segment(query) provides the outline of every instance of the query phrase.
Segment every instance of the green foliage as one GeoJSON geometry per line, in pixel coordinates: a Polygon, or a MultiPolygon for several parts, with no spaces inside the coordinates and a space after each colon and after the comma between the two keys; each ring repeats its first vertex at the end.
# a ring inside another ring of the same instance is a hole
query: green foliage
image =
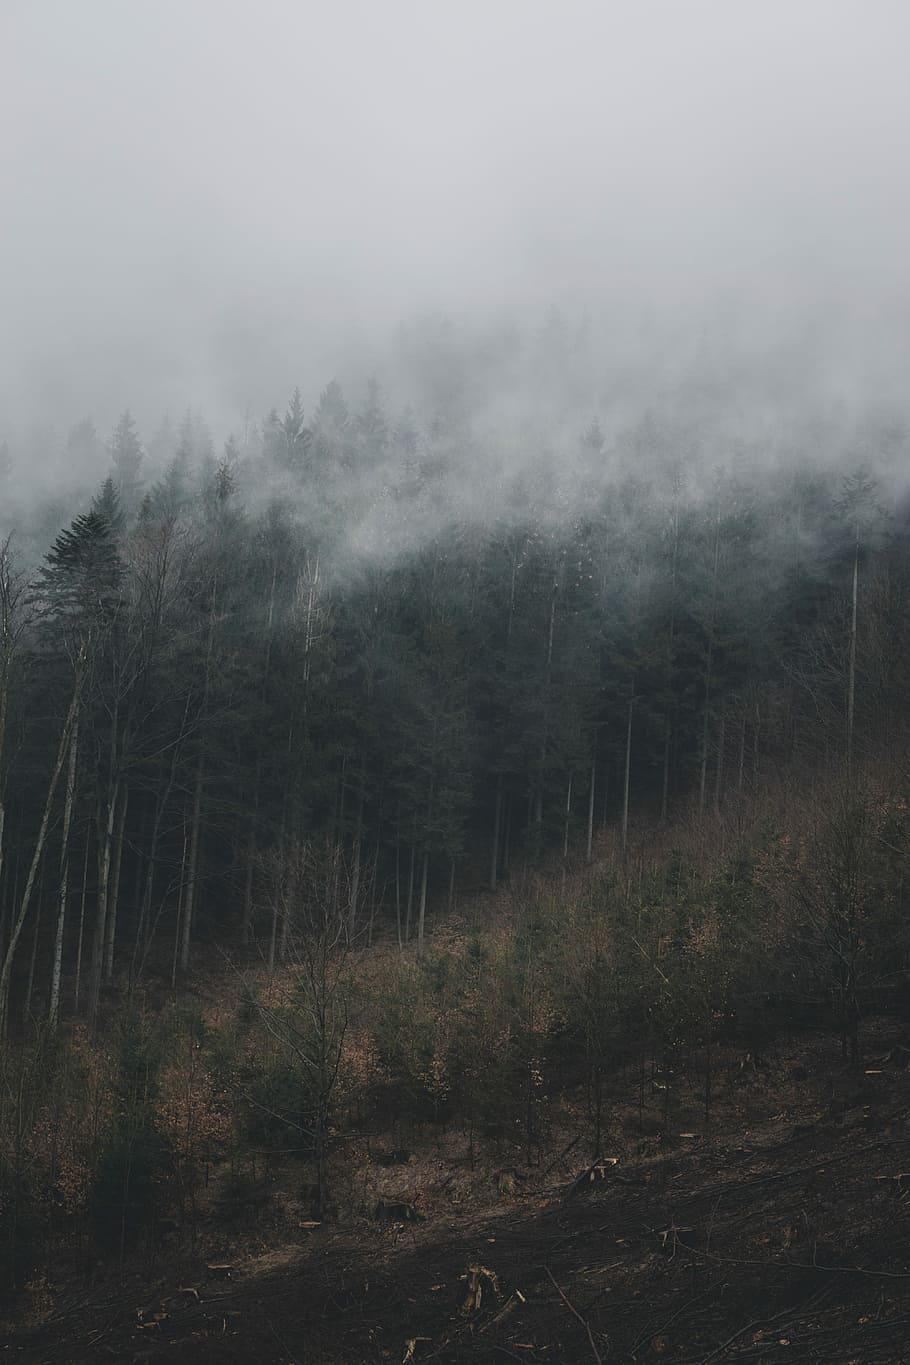
{"type": "Polygon", "coordinates": [[[104,1140],[94,1173],[90,1201],[90,1213],[94,1233],[100,1245],[109,1251],[117,1250],[122,1255],[148,1227],[168,1199],[166,1182],[171,1166],[171,1152],[157,1125],[158,1074],[161,1066],[164,1036],[160,1027],[142,1014],[128,1013],[119,1020],[114,1058],[112,1122],[104,1140]]]}
{"type": "Polygon", "coordinates": [[[61,531],[39,570],[39,584],[36,595],[44,611],[65,623],[71,621],[84,629],[109,618],[118,600],[124,569],[117,547],[114,528],[105,510],[95,509],[74,519],[70,528],[61,531]]]}

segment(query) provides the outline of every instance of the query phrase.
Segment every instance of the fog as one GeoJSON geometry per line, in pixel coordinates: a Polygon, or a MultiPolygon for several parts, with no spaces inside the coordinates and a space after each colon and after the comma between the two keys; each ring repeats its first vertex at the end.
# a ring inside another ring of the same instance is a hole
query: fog
{"type": "MultiPolygon", "coordinates": [[[[332,375],[355,384],[375,369],[392,394],[406,393],[400,328],[446,318],[462,350],[511,326],[539,329],[551,305],[590,331],[593,375],[604,384],[634,361],[636,394],[711,355],[806,381],[807,402],[900,405],[909,354],[910,102],[905,70],[910,14],[902,0],[773,0],[772,4],[657,0],[462,0],[458,3],[346,0],[330,5],[212,0],[5,0],[0,11],[0,172],[3,187],[0,334],[0,431],[13,445],[30,425],[59,433],[87,413],[104,434],[128,405],[146,437],[164,412],[201,406],[219,437],[301,388],[309,408],[332,375]]],[[[769,399],[739,417],[760,431],[769,399]]]]}

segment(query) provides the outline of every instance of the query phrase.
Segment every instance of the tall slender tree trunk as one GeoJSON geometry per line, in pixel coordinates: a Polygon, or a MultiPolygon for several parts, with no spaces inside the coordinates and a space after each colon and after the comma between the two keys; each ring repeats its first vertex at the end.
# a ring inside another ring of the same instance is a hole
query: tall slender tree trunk
{"type": "Polygon", "coordinates": [[[501,873],[502,877],[508,877],[510,872],[513,822],[513,802],[511,793],[507,792],[505,798],[505,816],[504,831],[502,841],[502,850],[501,873]]]}
{"type": "Polygon", "coordinates": [[[661,801],[660,822],[663,826],[667,823],[669,810],[670,770],[672,739],[672,726],[669,713],[665,719],[661,801]]]}
{"type": "Polygon", "coordinates": [[[596,773],[597,761],[595,744],[590,771],[587,822],[586,851],[586,861],[589,865],[593,859],[593,844],[596,788],[596,773]]]}
{"type": "MultiPolygon", "coordinates": [[[[263,758],[263,749],[261,741],[257,748],[247,842],[247,857],[241,925],[241,938],[244,945],[249,945],[252,925],[254,873],[257,851],[257,839],[263,758]]],[[[264,710],[266,702],[271,663],[273,628],[278,564],[274,564],[270,588],[267,618],[266,644],[260,692],[260,706],[264,710]]]]}
{"type": "Polygon", "coordinates": [[[417,957],[423,957],[428,876],[429,851],[425,850],[423,855],[418,913],[417,957]]]}
{"type": "Polygon", "coordinates": [[[416,854],[416,836],[411,845],[408,881],[405,924],[405,942],[409,942],[411,929],[413,901],[415,882],[416,854]]]}
{"type": "Polygon", "coordinates": [[[706,661],[704,680],[704,693],[699,786],[699,815],[704,814],[706,797],[709,734],[713,681],[713,657],[715,641],[716,609],[719,560],[720,534],[720,511],[718,506],[715,517],[715,530],[712,581],[706,661]]]}
{"type": "Polygon", "coordinates": [[[38,947],[41,922],[41,914],[44,903],[44,884],[46,865],[46,859],[40,865],[35,918],[24,1004],[22,1012],[23,1022],[27,1024],[33,1017],[33,997],[38,947]]]}
{"type": "Polygon", "coordinates": [[[84,677],[85,652],[82,648],[77,661],[73,693],[60,738],[54,765],[46,793],[42,817],[20,904],[12,926],[0,973],[0,1039],[4,1038],[8,1015],[11,972],[16,950],[29,909],[39,868],[41,863],[56,792],[69,748],[70,736],[78,714],[84,677]]]}
{"type": "Polygon", "coordinates": [[[131,989],[142,968],[160,912],[152,921],[152,907],[157,866],[158,851],[163,821],[176,781],[180,744],[185,735],[190,705],[190,695],[188,692],[186,700],[180,733],[177,740],[172,746],[170,767],[166,784],[163,789],[157,784],[155,795],[155,807],[148,851],[148,859],[136,934],[130,968],[130,983],[131,989]]]}
{"type": "Polygon", "coordinates": [[[395,863],[395,893],[396,923],[398,946],[400,950],[403,944],[402,933],[402,920],[401,907],[402,903],[401,888],[401,823],[400,800],[398,804],[396,824],[395,863]]]}
{"type": "Polygon", "coordinates": [[[109,892],[109,902],[106,920],[106,934],[104,976],[105,984],[111,984],[113,977],[114,955],[119,903],[120,881],[124,835],[129,793],[127,788],[121,784],[120,797],[116,814],[116,826],[112,854],[112,867],[109,892]]]}
{"type": "Polygon", "coordinates": [[[759,768],[759,744],[761,717],[759,702],[756,697],[755,704],[755,724],[753,736],[752,773],[753,784],[757,784],[759,768]]]}
{"type": "Polygon", "coordinates": [[[499,848],[502,810],[502,773],[497,775],[497,782],[494,800],[494,809],[490,871],[490,890],[495,891],[497,887],[499,860],[499,848]]]}
{"type": "Polygon", "coordinates": [[[171,983],[171,990],[176,992],[177,977],[183,931],[183,921],[185,898],[188,842],[186,823],[184,818],[183,831],[183,837],[176,916],[172,962],[171,983]]]}
{"type": "Polygon", "coordinates": [[[564,831],[562,855],[561,883],[563,896],[565,895],[567,880],[569,845],[573,780],[571,774],[568,779],[564,815],[564,831]]]}
{"type": "Polygon", "coordinates": [[[852,578],[851,611],[849,641],[845,760],[848,782],[852,776],[854,740],[855,700],[858,605],[859,524],[857,519],[855,537],[852,578]]]}
{"type": "Polygon", "coordinates": [[[363,828],[364,798],[362,791],[359,795],[353,845],[353,855],[348,913],[349,933],[352,937],[355,933],[360,897],[361,869],[363,828]]]}
{"type": "Polygon", "coordinates": [[[725,751],[725,718],[723,714],[720,716],[715,778],[714,805],[715,814],[719,814],[722,793],[725,751]]]}
{"type": "Polygon", "coordinates": [[[279,927],[281,916],[281,893],[279,889],[274,893],[269,941],[269,948],[267,962],[268,969],[270,976],[274,971],[277,959],[279,943],[279,927]]]}
{"type": "Polygon", "coordinates": [[[157,856],[161,819],[165,798],[159,790],[155,793],[155,807],[147,850],[145,873],[138,898],[140,908],[138,914],[134,941],[130,964],[130,989],[136,984],[137,966],[151,922],[151,910],[154,894],[154,886],[157,869],[157,856]]]}
{"type": "Polygon", "coordinates": [[[630,787],[634,701],[634,681],[630,690],[627,718],[625,756],[623,790],[623,801],[621,831],[621,843],[623,858],[626,856],[628,835],[629,817],[630,787]]]}
{"type": "Polygon", "coordinates": [[[61,839],[58,909],[52,967],[48,1022],[51,1029],[55,1030],[58,1024],[61,979],[68,887],[69,861],[69,839],[76,784],[78,744],[78,716],[71,731],[61,839]]]}
{"type": "Polygon", "coordinates": [[[180,957],[180,972],[186,974],[189,969],[193,922],[196,908],[202,800],[202,790],[204,774],[204,755],[200,754],[197,769],[194,793],[190,838],[188,875],[185,890],[182,926],[180,957]]]}
{"type": "Polygon", "coordinates": [[[114,831],[119,790],[119,783],[115,780],[105,803],[99,797],[98,816],[98,886],[96,920],[92,943],[89,1010],[90,1020],[94,1026],[99,1006],[104,967],[109,893],[114,831]]]}
{"type": "MultiPolygon", "coordinates": [[[[283,965],[288,959],[292,934],[296,931],[298,923],[299,877],[301,862],[301,849],[306,857],[305,847],[297,842],[297,833],[301,826],[296,800],[291,815],[291,855],[288,859],[287,878],[282,904],[281,929],[278,947],[278,959],[283,965]]],[[[336,847],[334,861],[336,865],[340,862],[341,849],[336,847]]],[[[334,913],[338,913],[338,905],[333,905],[334,913]]]]}
{"type": "MultiPolygon", "coordinates": [[[[205,772],[206,748],[204,732],[200,739],[194,791],[187,876],[184,888],[180,949],[180,972],[185,975],[189,969],[193,925],[195,916],[198,880],[203,781],[205,772]]],[[[210,601],[208,630],[204,671],[204,681],[201,713],[204,721],[207,715],[210,691],[215,630],[215,610],[217,594],[217,581],[213,581],[210,601]]]]}
{"type": "MultiPolygon", "coordinates": [[[[4,896],[8,888],[8,875],[4,882],[5,836],[5,764],[4,760],[7,719],[9,711],[9,691],[11,671],[20,633],[21,622],[19,609],[22,599],[22,590],[13,571],[10,537],[0,543],[0,884],[4,889],[4,896]]],[[[3,939],[0,933],[0,951],[3,946],[3,939]]],[[[2,1019],[0,1019],[0,1037],[2,1037],[2,1019]]],[[[0,927],[5,918],[0,913],[0,927]]],[[[10,916],[14,912],[10,904],[10,916]]]]}
{"type": "Polygon", "coordinates": [[[678,469],[674,478],[673,526],[671,568],[670,616],[667,634],[666,665],[667,712],[665,718],[664,752],[660,824],[666,824],[669,813],[670,772],[673,724],[672,717],[675,664],[675,628],[679,541],[679,514],[681,479],[678,469]]]}
{"type": "Polygon", "coordinates": [[[91,825],[88,821],[86,831],[81,890],[79,925],[75,974],[74,991],[74,1012],[79,1013],[83,952],[88,871],[91,841],[91,825]]]}
{"type": "Polygon", "coordinates": [[[563,864],[567,864],[569,849],[569,840],[572,804],[573,779],[571,773],[568,778],[564,814],[563,864]]]}
{"type": "Polygon", "coordinates": [[[552,671],[557,598],[559,585],[558,580],[554,580],[551,596],[548,626],[544,691],[544,708],[540,756],[540,769],[535,793],[534,812],[534,857],[537,862],[542,852],[543,834],[543,792],[545,780],[548,752],[551,699],[552,671]]]}

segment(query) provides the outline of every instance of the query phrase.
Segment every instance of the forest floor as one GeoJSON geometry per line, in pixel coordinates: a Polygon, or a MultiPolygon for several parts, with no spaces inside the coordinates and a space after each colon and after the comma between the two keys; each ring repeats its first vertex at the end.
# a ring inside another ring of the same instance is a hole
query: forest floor
{"type": "Polygon", "coordinates": [[[603,1156],[616,1159],[573,1188],[586,1163],[579,1113],[566,1108],[549,1116],[546,1142],[530,1166],[518,1142],[478,1143],[471,1165],[464,1133],[412,1135],[412,1152],[396,1166],[387,1157],[403,1134],[385,1134],[336,1157],[337,1220],[312,1226],[298,1192],[304,1168],[285,1166],[254,1229],[229,1232],[204,1218],[193,1252],[172,1248],[85,1287],[70,1280],[46,1286],[9,1331],[0,1361],[77,1365],[101,1362],[250,1365],[424,1365],[428,1362],[562,1362],[815,1362],[895,1365],[910,1361],[910,1070],[910,1031],[892,1019],[866,1023],[863,1067],[846,1070],[830,1035],[808,1034],[781,1047],[760,1067],[728,1055],[715,1069],[712,1104],[706,1122],[703,1076],[679,1082],[662,1135],[664,1097],[649,1084],[643,1109],[637,1073],[616,1079],[610,1091],[603,1156]],[[369,1212],[374,1198],[415,1203],[422,1221],[380,1224],[369,1212]]]}

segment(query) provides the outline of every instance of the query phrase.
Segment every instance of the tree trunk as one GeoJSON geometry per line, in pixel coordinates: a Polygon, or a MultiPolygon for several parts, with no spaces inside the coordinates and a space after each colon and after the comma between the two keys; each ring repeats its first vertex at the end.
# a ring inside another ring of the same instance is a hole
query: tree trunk
{"type": "Polygon", "coordinates": [[[409,942],[410,936],[412,917],[413,898],[415,882],[416,850],[416,844],[412,842],[410,856],[405,923],[405,943],[409,942]]]}
{"type": "Polygon", "coordinates": [[[718,747],[715,778],[714,805],[715,813],[719,815],[722,792],[725,749],[725,718],[722,714],[719,724],[718,747]]]}
{"type": "Polygon", "coordinates": [[[533,853],[535,862],[539,862],[542,853],[543,837],[543,799],[549,744],[549,728],[551,704],[552,666],[553,659],[558,581],[554,581],[551,597],[548,627],[544,689],[544,702],[540,757],[540,766],[535,795],[533,853]]]}
{"type": "Polygon", "coordinates": [[[621,844],[623,856],[625,859],[627,848],[629,813],[630,781],[632,745],[632,737],[634,698],[634,684],[633,684],[628,705],[627,726],[625,756],[621,837],[621,844]]]}
{"type": "Polygon", "coordinates": [[[364,798],[361,791],[358,802],[353,848],[353,859],[350,890],[349,909],[349,933],[352,937],[355,933],[360,893],[364,798]]]}
{"type": "Polygon", "coordinates": [[[502,877],[508,877],[510,872],[512,831],[512,816],[513,804],[511,794],[507,793],[505,802],[506,810],[504,831],[502,841],[502,849],[501,872],[502,877]]]}
{"type": "MultiPolygon", "coordinates": [[[[256,860],[262,764],[263,759],[261,742],[256,757],[247,843],[247,863],[241,924],[241,939],[245,946],[249,944],[252,925],[254,868],[256,860]]],[[[274,564],[270,588],[267,618],[266,645],[260,691],[260,707],[265,710],[270,669],[277,574],[277,564],[274,564]]]]}
{"type": "Polygon", "coordinates": [[[490,870],[490,890],[494,892],[497,888],[499,857],[499,848],[502,806],[502,774],[498,774],[494,802],[494,812],[492,836],[492,844],[490,870]]]}
{"type": "Polygon", "coordinates": [[[81,891],[79,926],[75,975],[74,992],[74,1011],[78,1013],[80,1001],[81,973],[83,956],[84,934],[88,869],[90,852],[90,836],[91,832],[90,821],[86,828],[86,833],[81,891]]]}
{"type": "Polygon", "coordinates": [[[423,857],[420,892],[418,918],[418,936],[417,953],[418,957],[422,957],[423,953],[428,876],[429,851],[425,849],[423,857]]]}
{"type": "Polygon", "coordinates": [[[756,698],[755,707],[755,725],[753,737],[752,774],[753,784],[757,784],[759,767],[759,743],[761,714],[758,701],[756,698]]]}
{"type": "Polygon", "coordinates": [[[36,899],[36,911],[25,997],[22,1014],[23,1021],[26,1025],[33,1016],[32,1008],[35,974],[44,892],[44,882],[46,863],[42,861],[39,872],[38,891],[36,899]]]}
{"type": "Polygon", "coordinates": [[[858,605],[858,577],[859,529],[857,521],[853,563],[850,631],[849,640],[848,678],[846,724],[846,744],[845,757],[848,782],[852,775],[854,734],[856,661],[858,605]]]}
{"type": "Polygon", "coordinates": [[[78,718],[74,722],[70,737],[69,756],[61,837],[60,872],[57,921],[53,957],[48,1022],[52,1031],[58,1026],[60,992],[69,871],[69,838],[76,783],[78,740],[78,718]]]}
{"type": "Polygon", "coordinates": [[[395,896],[397,937],[399,950],[403,946],[402,931],[401,898],[401,856],[400,821],[400,805],[399,807],[396,834],[395,857],[395,896]]]}
{"type": "Polygon", "coordinates": [[[200,754],[196,776],[190,837],[189,866],[184,902],[180,957],[180,972],[186,974],[189,969],[193,920],[195,909],[199,854],[202,790],[204,771],[204,757],[200,754]]]}
{"type": "MultiPolygon", "coordinates": [[[[300,861],[297,851],[300,846],[297,842],[297,834],[301,826],[296,807],[291,814],[291,847],[294,851],[293,855],[287,859],[287,873],[282,902],[281,931],[278,947],[278,960],[282,963],[287,962],[292,934],[297,926],[297,914],[298,908],[300,861]]],[[[341,850],[337,848],[334,863],[337,868],[340,861],[341,850]]],[[[337,905],[332,908],[337,914],[337,905]]]]}
{"type": "Polygon", "coordinates": [[[660,821],[661,825],[665,825],[668,819],[669,803],[669,784],[672,730],[669,712],[665,719],[665,727],[661,801],[660,821]]]}
{"type": "Polygon", "coordinates": [[[96,1020],[103,977],[107,924],[107,915],[114,829],[119,790],[119,784],[116,780],[110,790],[106,807],[99,799],[98,818],[98,887],[96,921],[92,944],[89,1013],[92,1026],[96,1020]]]}
{"type": "Polygon", "coordinates": [[[109,892],[109,901],[106,919],[106,934],[104,978],[106,984],[111,984],[113,977],[114,953],[119,900],[120,878],[124,832],[129,794],[127,788],[122,787],[116,815],[116,831],[113,844],[112,871],[109,892]]]}
{"type": "Polygon", "coordinates": [[[256,794],[258,786],[258,780],[254,786],[254,808],[251,813],[247,846],[247,859],[244,882],[244,893],[241,924],[241,940],[245,947],[250,944],[253,914],[253,900],[254,870],[257,846],[255,805],[258,798],[256,794]]]}
{"type": "Polygon", "coordinates": [[[148,852],[148,862],[130,969],[130,981],[131,989],[141,971],[154,929],[160,915],[160,910],[153,926],[151,913],[154,891],[154,883],[157,870],[157,858],[162,824],[176,779],[180,743],[184,736],[189,707],[189,697],[188,693],[180,735],[172,748],[170,769],[167,782],[163,790],[157,785],[155,796],[155,809],[148,852]]]}
{"type": "Polygon", "coordinates": [[[705,808],[710,717],[713,681],[713,657],[715,638],[716,606],[719,562],[720,530],[720,514],[718,506],[715,518],[715,528],[713,566],[706,662],[704,680],[704,696],[699,791],[699,815],[703,814],[705,808]]]}
{"type": "Polygon", "coordinates": [[[56,791],[69,747],[71,733],[78,713],[84,676],[85,651],[81,649],[77,664],[73,693],[59,742],[54,766],[47,790],[42,817],[19,909],[14,921],[0,972],[0,1038],[4,1037],[8,1013],[10,980],[13,961],[20,936],[28,913],[38,871],[42,859],[56,791]]]}
{"type": "Polygon", "coordinates": [[[183,842],[180,872],[174,943],[172,962],[171,985],[172,992],[176,990],[177,975],[183,929],[183,922],[185,895],[188,843],[185,820],[183,830],[183,842]]]}
{"type": "MultiPolygon", "coordinates": [[[[7,718],[9,709],[9,686],[11,670],[19,636],[17,621],[19,614],[18,610],[22,597],[13,569],[10,537],[0,544],[0,886],[4,885],[3,880],[5,845],[5,816],[4,793],[5,774],[4,755],[7,718]]],[[[0,1018],[0,1036],[2,1036],[2,1018],[0,1018]]]]}

